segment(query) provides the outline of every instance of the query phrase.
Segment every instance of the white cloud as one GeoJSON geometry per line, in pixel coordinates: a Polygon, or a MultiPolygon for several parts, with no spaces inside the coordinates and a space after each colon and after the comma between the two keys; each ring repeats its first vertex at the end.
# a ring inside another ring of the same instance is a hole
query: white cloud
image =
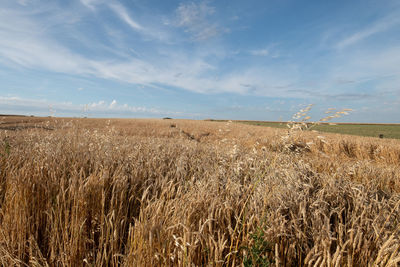
{"type": "Polygon", "coordinates": [[[13,63],[22,66],[32,68],[40,67],[58,72],[66,72],[75,73],[79,72],[80,66],[85,60],[80,56],[73,53],[61,45],[58,44],[44,34],[42,25],[40,25],[18,13],[6,12],[2,12],[0,19],[0,47],[0,60],[13,63]]]}
{"type": "Polygon", "coordinates": [[[270,53],[268,49],[261,49],[257,50],[251,50],[250,53],[251,55],[258,56],[268,56],[270,53]]]}
{"type": "Polygon", "coordinates": [[[126,23],[132,28],[139,31],[143,30],[143,27],[131,18],[127,11],[123,6],[119,4],[114,3],[109,5],[109,7],[126,23]]]}
{"type": "Polygon", "coordinates": [[[88,104],[86,105],[91,108],[96,108],[101,107],[105,108],[108,106],[106,105],[104,100],[102,100],[100,101],[96,103],[96,102],[88,104]]]}
{"type": "Polygon", "coordinates": [[[112,109],[113,108],[117,106],[117,101],[115,100],[113,100],[110,105],[109,107],[112,109]]]}
{"type": "Polygon", "coordinates": [[[186,115],[179,112],[163,110],[156,108],[150,108],[142,106],[131,106],[127,104],[119,105],[115,99],[109,104],[103,100],[86,104],[74,104],[70,102],[56,102],[50,101],[16,97],[0,96],[0,113],[11,114],[33,114],[45,116],[51,115],[51,113],[55,113],[56,116],[75,115],[79,114],[84,115],[83,113],[89,113],[96,116],[108,116],[139,115],[143,116],[182,115],[186,115]]]}
{"type": "Polygon", "coordinates": [[[32,0],[17,0],[17,3],[23,6],[27,6],[31,1],[32,0]]]}
{"type": "Polygon", "coordinates": [[[81,3],[85,6],[93,11],[95,10],[96,5],[100,5],[99,4],[103,3],[103,0],[80,0],[81,3]]]}
{"type": "MultiPolygon", "coordinates": [[[[112,10],[118,17],[122,21],[146,39],[155,40],[160,41],[165,44],[171,44],[171,37],[169,33],[164,30],[166,29],[160,29],[160,25],[157,24],[157,22],[153,22],[156,17],[147,16],[147,23],[149,20],[152,21],[145,26],[133,19],[126,8],[121,4],[114,2],[111,3],[107,4],[108,8],[112,10]]],[[[112,38],[111,42],[116,43],[114,38],[121,39],[121,34],[117,32],[122,32],[118,29],[114,29],[108,25],[105,25],[105,27],[112,38]]],[[[126,34],[123,32],[122,36],[126,34]]]]}
{"type": "Polygon", "coordinates": [[[332,68],[329,74],[332,77],[336,77],[335,81],[348,81],[352,83],[367,83],[371,82],[380,84],[376,87],[382,87],[383,83],[385,88],[397,88],[400,81],[400,46],[390,46],[383,50],[360,50],[345,56],[345,58],[339,58],[332,66],[332,68]]]}
{"type": "Polygon", "coordinates": [[[201,24],[206,18],[206,17],[214,13],[215,13],[215,8],[208,6],[206,2],[202,2],[198,4],[197,4],[193,2],[185,3],[187,4],[181,3],[179,6],[176,11],[178,20],[177,22],[179,26],[184,26],[191,27],[196,24],[200,22],[201,24]]]}
{"type": "MultiPolygon", "coordinates": [[[[3,12],[0,17],[0,62],[8,66],[13,66],[86,76],[90,76],[135,84],[143,86],[160,88],[177,87],[185,90],[202,93],[229,93],[252,94],[276,97],[306,97],[299,93],[288,92],[288,88],[294,84],[298,84],[301,79],[300,71],[296,69],[296,65],[277,65],[273,67],[263,67],[239,66],[229,72],[221,73],[218,67],[219,58],[227,57],[228,53],[222,46],[223,55],[216,55],[218,49],[213,47],[192,53],[166,48],[163,52],[154,51],[155,55],[147,58],[145,53],[139,57],[127,54],[120,58],[98,60],[69,49],[42,30],[43,25],[38,21],[22,15],[17,12],[3,12]]],[[[198,4],[188,4],[189,7],[181,8],[182,16],[181,25],[192,25],[197,19],[191,20],[190,13],[195,17],[203,18],[215,12],[204,3],[198,4]],[[191,10],[198,7],[201,11],[191,10]],[[199,16],[197,12],[204,14],[199,16]]],[[[389,64],[388,70],[392,70],[396,65],[398,56],[393,51],[394,55],[385,55],[385,63],[378,59],[377,64],[389,64]]],[[[253,50],[254,54],[271,56],[275,53],[270,45],[265,48],[258,50],[253,50]]],[[[335,73],[334,79],[343,77],[339,73],[335,73]]],[[[343,62],[339,62],[337,66],[343,67],[343,62]]],[[[325,87],[318,84],[314,87],[325,87]]],[[[94,48],[99,44],[93,43],[94,48]]]]}
{"type": "Polygon", "coordinates": [[[397,14],[393,16],[389,16],[377,21],[373,24],[364,29],[350,35],[337,43],[336,46],[337,49],[342,49],[355,44],[369,37],[382,32],[386,31],[395,26],[400,24],[400,18],[398,14],[397,14]]]}
{"type": "Polygon", "coordinates": [[[158,115],[159,114],[174,114],[172,113],[178,114],[177,112],[165,111],[160,110],[155,108],[139,107],[135,106],[131,106],[127,104],[119,105],[116,100],[114,100],[109,104],[101,99],[101,101],[87,104],[89,111],[96,113],[101,112],[101,113],[108,112],[112,113],[112,114],[120,112],[121,113],[126,113],[124,112],[133,113],[145,113],[158,115]]]}
{"type": "Polygon", "coordinates": [[[223,75],[217,79],[210,77],[210,73],[215,71],[215,67],[200,57],[186,55],[170,51],[164,61],[159,60],[153,64],[149,61],[138,59],[134,57],[128,57],[122,61],[93,60],[72,52],[54,41],[43,36],[37,36],[34,24],[27,27],[29,33],[21,35],[17,34],[18,30],[0,31],[0,53],[0,60],[28,68],[43,69],[56,72],[98,77],[147,86],[158,87],[168,86],[177,87],[191,91],[205,93],[218,93],[223,92],[246,93],[251,91],[269,95],[277,95],[284,92],[274,90],[273,86],[278,86],[285,82],[277,81],[276,77],[282,77],[282,75],[265,75],[269,70],[256,71],[252,70],[242,71],[235,73],[223,75]],[[254,84],[251,88],[242,86],[242,84],[254,84]],[[267,86],[272,83],[271,87],[267,86]]]}
{"type": "MultiPolygon", "coordinates": [[[[186,32],[190,33],[193,39],[198,40],[206,40],[215,36],[219,35],[221,33],[229,31],[221,27],[215,22],[212,22],[210,17],[215,13],[215,8],[208,5],[206,1],[203,1],[199,3],[190,2],[186,3],[181,3],[176,10],[176,17],[175,26],[184,28],[186,32]]],[[[169,24],[169,22],[166,23],[169,24]]]]}

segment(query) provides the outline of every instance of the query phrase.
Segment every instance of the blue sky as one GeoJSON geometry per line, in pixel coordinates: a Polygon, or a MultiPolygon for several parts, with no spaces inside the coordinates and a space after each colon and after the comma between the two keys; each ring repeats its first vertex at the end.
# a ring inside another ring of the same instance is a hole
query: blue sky
{"type": "Polygon", "coordinates": [[[307,104],[315,104],[311,114],[314,120],[320,119],[328,108],[350,108],[355,111],[340,121],[400,123],[400,2],[396,0],[331,1],[311,0],[250,0],[166,1],[144,0],[83,0],[59,1],[22,0],[10,1],[0,0],[0,113],[66,116],[113,117],[165,117],[202,119],[212,118],[263,120],[286,120],[307,104]]]}

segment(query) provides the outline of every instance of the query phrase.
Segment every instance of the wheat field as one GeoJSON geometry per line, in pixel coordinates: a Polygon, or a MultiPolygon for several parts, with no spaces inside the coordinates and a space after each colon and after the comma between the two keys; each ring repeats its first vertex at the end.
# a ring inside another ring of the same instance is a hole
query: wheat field
{"type": "Polygon", "coordinates": [[[305,131],[291,132],[286,130],[223,122],[146,119],[88,119],[8,117],[0,120],[0,262],[2,266],[400,266],[400,140],[349,136],[305,131]]]}

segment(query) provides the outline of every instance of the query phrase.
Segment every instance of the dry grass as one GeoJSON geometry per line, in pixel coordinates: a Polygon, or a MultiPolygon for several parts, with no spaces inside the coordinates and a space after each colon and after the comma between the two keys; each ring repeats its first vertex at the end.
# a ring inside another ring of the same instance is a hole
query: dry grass
{"type": "Polygon", "coordinates": [[[312,132],[303,133],[284,140],[285,130],[227,123],[174,120],[116,120],[76,119],[20,118],[4,118],[0,126],[34,125],[35,127],[4,128],[0,132],[0,263],[4,266],[215,266],[272,265],[285,266],[400,266],[400,141],[326,134],[322,137],[312,132]]]}

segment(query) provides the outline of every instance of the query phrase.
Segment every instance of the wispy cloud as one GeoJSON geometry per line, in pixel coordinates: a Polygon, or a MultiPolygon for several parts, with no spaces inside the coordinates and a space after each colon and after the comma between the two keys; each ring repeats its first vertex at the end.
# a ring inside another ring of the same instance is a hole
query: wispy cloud
{"type": "Polygon", "coordinates": [[[181,27],[185,29],[185,31],[191,34],[193,39],[198,40],[205,40],[209,39],[229,30],[219,26],[217,22],[212,22],[211,17],[217,10],[213,7],[208,5],[208,1],[203,1],[199,3],[190,2],[186,3],[181,3],[176,10],[176,19],[174,23],[177,27],[181,27]]]}
{"type": "MultiPolygon", "coordinates": [[[[140,23],[132,17],[131,12],[121,3],[117,1],[95,0],[80,0],[82,4],[91,10],[95,12],[97,6],[102,6],[112,11],[120,21],[124,23],[143,37],[148,38],[152,40],[156,40],[161,41],[167,44],[171,42],[170,39],[169,33],[161,30],[162,27],[156,23],[152,22],[151,25],[146,25],[146,23],[140,23]]],[[[124,32],[121,29],[113,27],[109,25],[105,22],[101,22],[99,26],[104,27],[111,39],[117,36],[117,40],[121,38],[117,32],[124,32]]],[[[151,18],[150,20],[156,17],[156,15],[150,15],[146,18],[151,18]]],[[[111,42],[116,43],[115,40],[110,40],[111,42]]]]}
{"type": "Polygon", "coordinates": [[[206,1],[205,3],[204,1],[198,4],[197,4],[193,2],[183,3],[180,4],[176,11],[178,20],[177,22],[178,26],[191,27],[192,27],[197,23],[204,23],[204,22],[208,16],[214,14],[215,12],[215,8],[213,7],[208,6],[206,1]]]}
{"type": "Polygon", "coordinates": [[[260,57],[268,57],[273,58],[275,59],[280,57],[280,54],[277,47],[280,44],[276,43],[272,43],[263,47],[256,49],[249,50],[248,53],[249,54],[253,56],[260,57]]]}
{"type": "Polygon", "coordinates": [[[79,72],[80,65],[85,60],[80,56],[70,51],[64,46],[59,44],[50,38],[44,33],[42,25],[33,20],[18,13],[7,11],[3,11],[0,17],[0,48],[0,61],[30,68],[40,67],[58,72],[66,72],[75,73],[79,72]]]}
{"type": "MultiPolygon", "coordinates": [[[[393,90],[398,90],[400,81],[400,46],[392,45],[387,45],[385,49],[379,50],[361,49],[358,51],[346,54],[344,58],[338,58],[336,62],[331,62],[331,68],[328,74],[325,78],[330,82],[330,87],[334,88],[338,86],[347,92],[344,91],[340,93],[353,93],[354,92],[348,92],[347,90],[369,90],[369,94],[375,95],[382,91],[393,90]]],[[[338,89],[334,90],[340,94],[338,89]]]]}
{"type": "MultiPolygon", "coordinates": [[[[322,78],[313,82],[312,86],[304,85],[310,79],[299,66],[303,62],[297,61],[260,65],[252,64],[255,58],[248,55],[263,57],[262,61],[266,62],[276,54],[276,49],[271,45],[252,46],[260,49],[243,49],[240,58],[248,57],[243,64],[231,66],[225,70],[229,45],[222,44],[220,48],[226,55],[214,56],[219,47],[211,46],[200,51],[204,43],[189,44],[198,47],[194,49],[187,49],[182,46],[170,46],[146,42],[151,48],[151,54],[142,48],[140,52],[129,53],[132,43],[123,38],[108,46],[108,51],[121,51],[121,57],[105,53],[101,58],[86,54],[57,39],[47,31],[45,21],[60,24],[62,20],[43,20],[39,17],[32,17],[20,12],[5,10],[0,15],[0,62],[5,66],[43,70],[92,78],[98,78],[155,88],[178,88],[193,92],[207,94],[229,93],[273,97],[290,97],[303,98],[336,96],[336,99],[364,99],[375,94],[375,88],[364,94],[354,89],[349,89],[349,85],[356,84],[360,86],[367,83],[371,77],[378,77],[381,82],[383,75],[400,73],[400,47],[389,47],[384,51],[367,51],[354,53],[343,59],[331,60],[328,71],[317,74],[322,78]]],[[[204,40],[220,34],[222,29],[214,18],[217,10],[206,2],[190,2],[178,5],[173,20],[174,26],[183,28],[196,40],[204,40]]],[[[137,23],[125,7],[115,2],[108,4],[98,0],[80,0],[93,7],[102,4],[113,11],[119,19],[121,24],[125,23],[140,34],[148,34],[148,25],[137,23]]],[[[348,41],[344,42],[343,47],[359,41],[389,26],[380,26],[385,20],[388,25],[398,20],[394,18],[380,21],[372,31],[359,34],[348,41]]],[[[384,88],[393,88],[400,79],[397,75],[385,84],[384,88]]],[[[97,106],[121,107],[118,103],[111,102],[97,106]]],[[[91,42],[93,51],[106,43],[91,42]]],[[[79,31],[79,25],[70,25],[73,29],[79,31]]],[[[384,85],[374,80],[374,84],[384,85]]]]}
{"type": "Polygon", "coordinates": [[[140,31],[144,29],[141,25],[132,19],[125,8],[121,5],[116,3],[111,3],[113,4],[109,4],[109,6],[120,18],[122,20],[132,28],[135,30],[136,30],[140,31]]]}
{"type": "Polygon", "coordinates": [[[396,15],[391,15],[377,21],[365,28],[348,36],[340,41],[336,44],[336,48],[341,49],[342,49],[355,44],[364,40],[365,39],[370,37],[374,35],[388,30],[391,28],[400,24],[400,18],[397,13],[396,15]]]}
{"type": "MultiPolygon", "coordinates": [[[[288,81],[282,75],[263,69],[255,71],[251,68],[231,73],[221,74],[216,80],[211,74],[217,70],[215,66],[208,62],[209,54],[205,53],[200,55],[183,53],[169,50],[162,56],[162,60],[158,58],[154,61],[147,58],[139,59],[135,56],[127,56],[123,59],[103,60],[94,59],[71,50],[47,35],[40,32],[40,25],[27,17],[20,16],[16,13],[10,12],[4,16],[0,16],[0,24],[9,25],[5,28],[0,26],[0,61],[10,66],[14,65],[26,68],[40,69],[62,73],[96,77],[152,87],[176,87],[190,91],[202,93],[216,93],[227,92],[245,94],[250,92],[265,95],[282,95],[285,91],[276,91],[277,87],[293,82],[292,78],[288,81]],[[15,24],[6,24],[10,20],[15,20],[15,24]],[[251,84],[248,88],[242,84],[251,84]]],[[[186,18],[184,24],[189,23],[186,18]]]]}
{"type": "Polygon", "coordinates": [[[88,8],[92,10],[94,10],[96,5],[98,5],[100,2],[100,0],[80,0],[81,3],[88,8]]]}
{"type": "Polygon", "coordinates": [[[271,52],[267,49],[259,49],[257,50],[251,50],[250,53],[251,55],[258,56],[268,56],[270,53],[271,52]]]}
{"type": "Polygon", "coordinates": [[[32,0],[17,0],[17,3],[23,6],[24,6],[28,5],[31,1],[32,0]]]}

